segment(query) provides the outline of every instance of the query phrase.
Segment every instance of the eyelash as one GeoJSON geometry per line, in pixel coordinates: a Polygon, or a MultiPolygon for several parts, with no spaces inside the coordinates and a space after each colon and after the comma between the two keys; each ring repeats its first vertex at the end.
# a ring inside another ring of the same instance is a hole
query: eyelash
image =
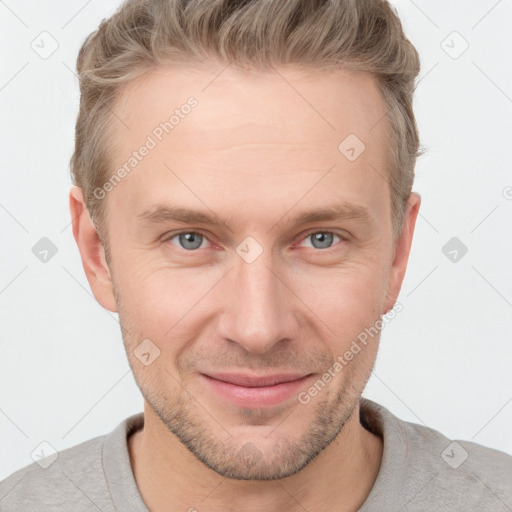
{"type": "MultiPolygon", "coordinates": [[[[347,241],[347,238],[340,234],[333,231],[325,230],[320,230],[316,229],[304,234],[300,241],[302,241],[306,239],[312,235],[317,233],[330,234],[337,236],[340,240],[337,244],[331,245],[333,246],[323,249],[316,249],[316,251],[326,253],[334,249],[339,243],[347,241]]],[[[168,242],[182,234],[198,234],[200,235],[211,243],[211,242],[205,234],[200,231],[187,230],[183,230],[175,233],[170,234],[165,237],[163,241],[168,242]]],[[[176,246],[179,250],[189,253],[197,253],[200,249],[191,250],[187,250],[180,247],[176,246]]],[[[315,250],[314,246],[309,248],[315,250]]]]}

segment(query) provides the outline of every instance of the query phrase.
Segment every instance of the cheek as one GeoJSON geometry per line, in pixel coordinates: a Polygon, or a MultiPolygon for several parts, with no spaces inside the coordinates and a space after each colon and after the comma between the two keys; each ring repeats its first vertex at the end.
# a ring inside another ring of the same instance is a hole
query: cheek
{"type": "Polygon", "coordinates": [[[311,272],[296,282],[296,292],[302,299],[311,311],[309,315],[313,322],[331,338],[335,336],[334,343],[344,344],[348,343],[362,331],[375,323],[383,309],[386,293],[386,273],[381,266],[374,264],[359,264],[347,265],[342,268],[311,272]],[[325,324],[322,328],[319,323],[320,319],[325,324]]]}
{"type": "Polygon", "coordinates": [[[218,269],[202,270],[195,268],[184,269],[166,268],[148,261],[144,264],[133,264],[125,263],[125,272],[119,285],[124,314],[135,327],[139,337],[153,339],[162,351],[168,354],[181,351],[180,338],[193,337],[195,333],[194,326],[199,329],[201,325],[199,315],[213,311],[215,306],[208,302],[208,293],[223,274],[218,269]],[[209,312],[203,308],[210,308],[209,312]]]}

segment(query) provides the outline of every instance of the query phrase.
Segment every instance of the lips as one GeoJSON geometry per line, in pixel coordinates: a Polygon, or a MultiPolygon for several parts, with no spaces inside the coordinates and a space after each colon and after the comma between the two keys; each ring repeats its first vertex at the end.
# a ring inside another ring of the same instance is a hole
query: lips
{"type": "Polygon", "coordinates": [[[270,375],[257,375],[246,373],[211,372],[198,374],[199,382],[211,392],[207,395],[216,401],[227,402],[239,408],[251,409],[268,408],[288,403],[289,407],[293,404],[292,400],[309,381],[314,378],[314,374],[281,373],[270,375]]]}
{"type": "Polygon", "coordinates": [[[205,373],[205,375],[216,380],[239,386],[250,388],[273,386],[284,383],[296,381],[307,376],[309,374],[284,373],[262,376],[257,376],[245,374],[215,373],[209,372],[211,373],[205,373]]]}

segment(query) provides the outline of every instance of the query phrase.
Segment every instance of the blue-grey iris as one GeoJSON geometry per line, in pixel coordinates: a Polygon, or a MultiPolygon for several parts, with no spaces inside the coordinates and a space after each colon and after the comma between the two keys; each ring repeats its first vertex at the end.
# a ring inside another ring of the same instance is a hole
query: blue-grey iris
{"type": "Polygon", "coordinates": [[[330,247],[333,241],[333,233],[323,232],[318,232],[310,235],[311,240],[314,247],[320,249],[324,249],[330,247]],[[314,245],[317,241],[320,245],[314,245]]]}

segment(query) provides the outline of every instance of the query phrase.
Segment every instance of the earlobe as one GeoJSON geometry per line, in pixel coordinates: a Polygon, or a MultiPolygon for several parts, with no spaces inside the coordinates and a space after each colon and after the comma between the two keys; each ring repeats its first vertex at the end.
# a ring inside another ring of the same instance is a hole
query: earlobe
{"type": "Polygon", "coordinates": [[[417,193],[413,192],[408,199],[403,219],[401,232],[395,244],[394,260],[391,267],[385,304],[384,314],[390,311],[393,307],[398,297],[405,274],[412,243],[415,226],[421,202],[421,196],[417,193]]]}
{"type": "Polygon", "coordinates": [[[70,189],[69,200],[69,204],[72,221],[73,231],[73,235],[77,244],[81,257],[84,270],[93,294],[100,304],[108,310],[113,312],[117,312],[117,308],[113,291],[113,287],[110,270],[106,260],[104,247],[87,209],[84,198],[82,188],[75,186],[70,189]]]}

